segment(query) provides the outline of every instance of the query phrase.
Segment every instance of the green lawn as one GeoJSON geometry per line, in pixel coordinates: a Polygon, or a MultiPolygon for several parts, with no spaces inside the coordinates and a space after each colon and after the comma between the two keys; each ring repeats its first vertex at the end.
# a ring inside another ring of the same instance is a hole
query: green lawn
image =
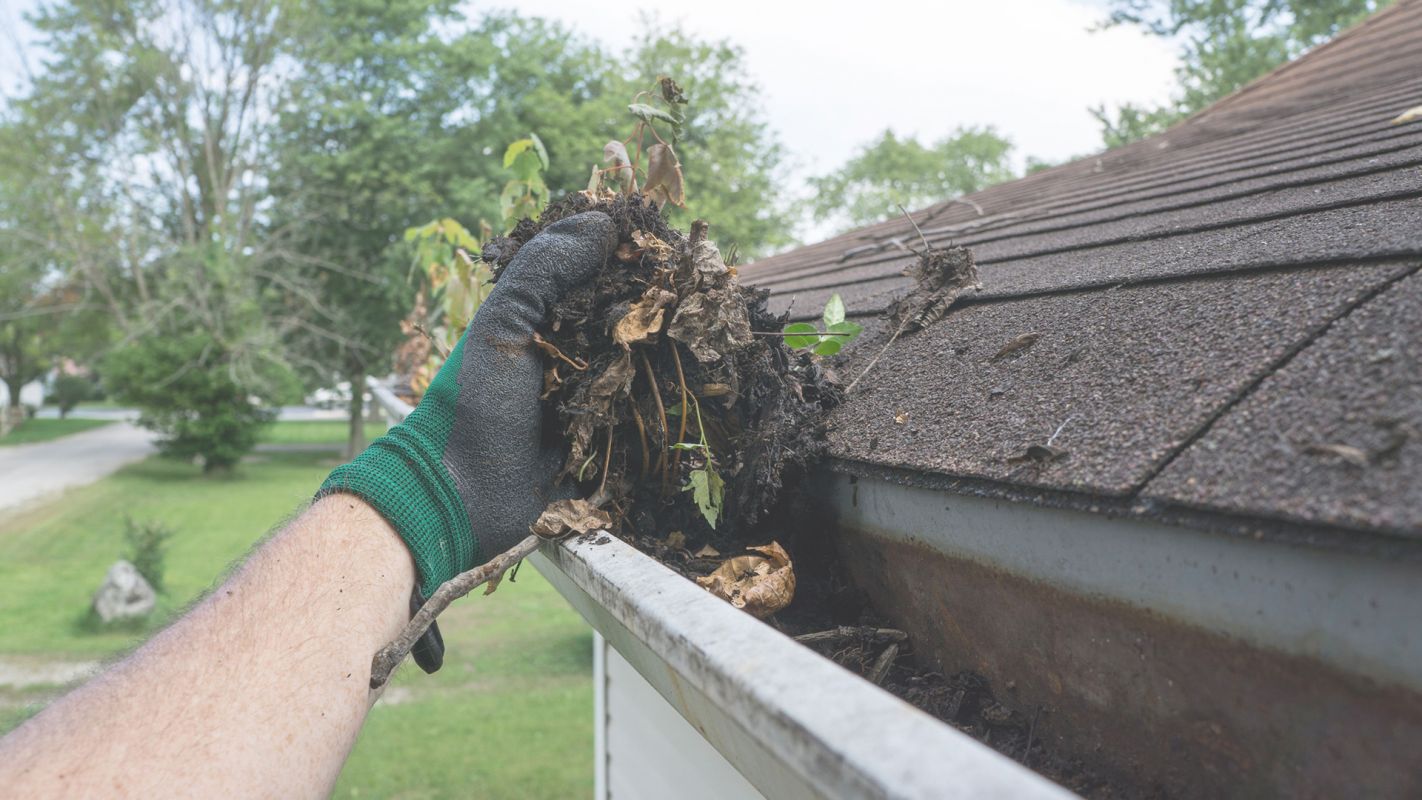
{"type": "Polygon", "coordinates": [[[27,444],[51,440],[112,423],[108,420],[66,418],[68,419],[30,419],[4,436],[0,436],[0,446],[27,444]]]}
{"type": "MultiPolygon", "coordinates": [[[[397,675],[384,701],[376,706],[337,788],[337,797],[585,797],[592,788],[591,633],[534,569],[525,569],[491,597],[472,597],[454,605],[440,620],[448,648],[444,669],[430,677],[409,665],[397,675]]],[[[122,516],[161,520],[178,530],[168,560],[169,596],[162,599],[158,623],[190,602],[261,537],[305,502],[335,461],[329,453],[259,453],[228,478],[204,478],[196,467],[155,458],[133,465],[98,483],[66,494],[60,501],[0,521],[0,656],[0,660],[30,664],[107,658],[121,653],[141,640],[142,632],[94,632],[84,622],[89,598],[110,563],[122,552],[122,516]]],[[[0,688],[0,731],[16,725],[56,692],[55,686],[21,690],[0,688]]],[[[307,442],[286,426],[326,425],[322,423],[277,423],[277,442],[307,442]]]]}

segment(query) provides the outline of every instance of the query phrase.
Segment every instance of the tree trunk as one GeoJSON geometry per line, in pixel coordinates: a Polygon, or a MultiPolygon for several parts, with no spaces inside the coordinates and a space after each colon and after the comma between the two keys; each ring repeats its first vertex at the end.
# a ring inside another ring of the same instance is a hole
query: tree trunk
{"type": "Polygon", "coordinates": [[[9,392],[9,408],[19,408],[21,405],[20,396],[20,392],[25,382],[23,376],[19,375],[18,371],[13,375],[8,375],[4,378],[4,382],[9,392]]]}
{"type": "Polygon", "coordinates": [[[352,459],[365,448],[363,400],[365,382],[363,373],[358,370],[350,374],[351,397],[349,407],[349,425],[348,440],[344,456],[347,460],[352,459]]]}

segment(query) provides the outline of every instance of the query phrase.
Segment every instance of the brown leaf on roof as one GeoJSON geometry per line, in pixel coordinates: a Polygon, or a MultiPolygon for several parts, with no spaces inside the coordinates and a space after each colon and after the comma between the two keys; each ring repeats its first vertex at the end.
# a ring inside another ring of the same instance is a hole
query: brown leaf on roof
{"type": "Polygon", "coordinates": [[[964,289],[981,287],[973,252],[966,247],[954,245],[944,249],[930,248],[905,270],[903,274],[917,281],[914,288],[906,295],[895,302],[890,309],[890,318],[895,329],[910,333],[929,326],[943,317],[953,302],[964,289]]]}
{"type": "Polygon", "coordinates": [[[992,357],[991,361],[998,361],[1010,355],[1024,350],[1030,347],[1040,338],[1041,334],[1037,333],[1027,333],[1014,338],[1006,344],[992,357]]]}

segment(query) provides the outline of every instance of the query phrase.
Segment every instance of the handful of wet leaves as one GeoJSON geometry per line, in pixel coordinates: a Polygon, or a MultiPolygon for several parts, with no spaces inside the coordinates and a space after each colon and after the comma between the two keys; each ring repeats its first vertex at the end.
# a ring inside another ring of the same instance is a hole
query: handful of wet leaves
{"type": "Polygon", "coordinates": [[[730,558],[727,576],[702,585],[735,604],[763,617],[786,605],[793,594],[793,573],[788,555],[753,527],[772,510],[783,488],[822,453],[821,413],[838,401],[842,393],[811,354],[789,349],[777,333],[784,324],[766,311],[766,293],[742,286],[699,220],[686,235],[665,225],[657,206],[636,195],[578,193],[549,205],[538,222],[523,220],[508,237],[492,239],[483,252],[497,277],[519,248],[548,224],[583,211],[600,210],[616,221],[621,244],[589,283],[570,292],[551,312],[536,340],[545,357],[544,392],[545,430],[559,432],[569,447],[561,478],[576,484],[579,495],[607,497],[612,531],[652,553],[737,552],[758,548],[760,555],[730,558]],[[774,566],[746,571],[737,558],[756,558],[774,566]]]}

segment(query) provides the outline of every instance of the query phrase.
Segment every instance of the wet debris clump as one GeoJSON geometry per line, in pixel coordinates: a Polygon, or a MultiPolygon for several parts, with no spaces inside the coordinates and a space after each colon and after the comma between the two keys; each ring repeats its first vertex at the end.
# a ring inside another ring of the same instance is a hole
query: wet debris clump
{"type": "Polygon", "coordinates": [[[614,531],[650,552],[667,549],[670,538],[686,556],[694,552],[728,554],[766,543],[753,528],[773,509],[783,489],[823,453],[822,413],[838,402],[841,392],[810,354],[788,349],[778,334],[784,322],[766,311],[767,292],[741,286],[700,220],[685,234],[666,225],[657,207],[636,194],[598,197],[578,192],[551,204],[537,222],[522,220],[508,236],[491,239],[482,253],[497,277],[521,247],[548,224],[593,209],[608,214],[618,226],[619,246],[590,282],[569,292],[552,310],[535,341],[545,354],[544,393],[545,430],[557,432],[569,446],[561,474],[583,496],[605,495],[614,531]]]}

